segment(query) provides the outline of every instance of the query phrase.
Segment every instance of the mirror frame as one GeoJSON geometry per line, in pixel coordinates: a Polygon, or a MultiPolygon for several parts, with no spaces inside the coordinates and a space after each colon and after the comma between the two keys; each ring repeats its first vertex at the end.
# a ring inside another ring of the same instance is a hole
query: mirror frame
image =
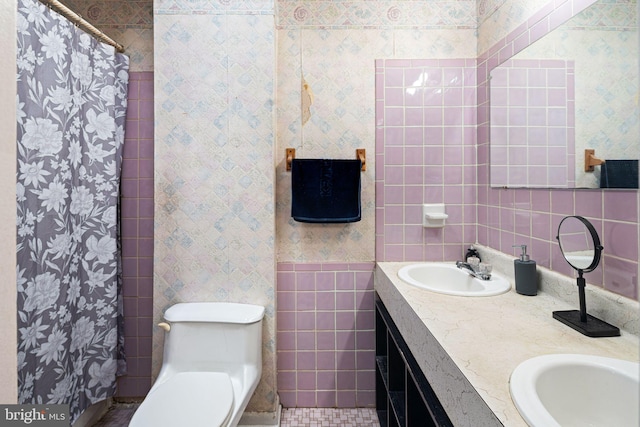
{"type": "Polygon", "coordinates": [[[558,226],[558,230],[556,238],[558,242],[561,252],[565,260],[571,267],[580,272],[590,272],[596,269],[600,262],[602,250],[604,249],[601,243],[597,232],[593,226],[588,220],[581,216],[574,215],[572,216],[567,216],[562,219],[558,226]],[[591,236],[594,246],[594,255],[590,264],[585,268],[578,268],[570,262],[565,253],[560,239],[561,235],[561,228],[564,221],[573,218],[578,219],[584,225],[591,236]]]}

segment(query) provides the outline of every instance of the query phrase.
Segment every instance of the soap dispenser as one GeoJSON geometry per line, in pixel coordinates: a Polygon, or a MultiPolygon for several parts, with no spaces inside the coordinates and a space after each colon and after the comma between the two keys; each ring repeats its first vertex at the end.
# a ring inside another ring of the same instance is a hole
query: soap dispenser
{"type": "Polygon", "coordinates": [[[515,245],[512,247],[519,247],[523,250],[519,259],[514,260],[515,284],[516,292],[523,295],[533,296],[537,294],[538,287],[537,282],[536,262],[530,259],[529,255],[527,253],[527,246],[523,244],[521,245],[515,245]]]}

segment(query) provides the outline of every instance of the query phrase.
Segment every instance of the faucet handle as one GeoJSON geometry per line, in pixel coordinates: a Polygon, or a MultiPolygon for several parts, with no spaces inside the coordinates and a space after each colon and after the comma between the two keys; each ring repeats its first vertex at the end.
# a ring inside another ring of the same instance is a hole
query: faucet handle
{"type": "Polygon", "coordinates": [[[492,269],[492,265],[488,263],[481,262],[479,265],[478,270],[479,268],[479,274],[487,278],[484,280],[488,280],[491,276],[492,269]]]}
{"type": "Polygon", "coordinates": [[[471,256],[466,259],[466,260],[469,265],[475,270],[477,270],[480,264],[480,260],[478,257],[474,256],[471,256]]]}

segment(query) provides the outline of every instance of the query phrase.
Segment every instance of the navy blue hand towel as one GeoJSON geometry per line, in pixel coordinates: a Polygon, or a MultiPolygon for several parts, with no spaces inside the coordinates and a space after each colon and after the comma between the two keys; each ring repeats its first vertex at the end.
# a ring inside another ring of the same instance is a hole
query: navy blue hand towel
{"type": "Polygon", "coordinates": [[[600,188],[638,188],[639,181],[638,168],[638,160],[606,160],[601,166],[601,171],[600,188]]]}
{"type": "Polygon", "coordinates": [[[292,200],[291,215],[295,221],[311,223],[346,223],[360,221],[361,217],[361,160],[300,159],[293,159],[291,172],[292,186],[292,200]]]}

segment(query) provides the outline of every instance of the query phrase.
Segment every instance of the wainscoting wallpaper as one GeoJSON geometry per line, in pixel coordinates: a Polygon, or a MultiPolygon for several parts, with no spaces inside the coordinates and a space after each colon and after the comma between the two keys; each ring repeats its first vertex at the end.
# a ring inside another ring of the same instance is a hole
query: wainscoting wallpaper
{"type": "Polygon", "coordinates": [[[63,0],[64,4],[114,40],[125,47],[125,54],[130,57],[130,71],[153,71],[153,0],[63,0]]]}
{"type": "Polygon", "coordinates": [[[278,37],[277,79],[278,83],[276,170],[277,184],[276,205],[278,262],[348,261],[348,262],[374,261],[375,220],[374,179],[378,160],[375,154],[375,60],[381,58],[475,58],[475,1],[417,2],[341,2],[313,1],[299,2],[279,1],[277,25],[278,37]],[[291,179],[284,167],[284,152],[287,147],[295,148],[297,157],[312,158],[354,158],[356,148],[365,148],[367,152],[367,171],[362,173],[362,220],[356,223],[341,225],[313,225],[296,223],[290,217],[291,179]],[[303,125],[301,118],[301,89],[303,79],[313,93],[310,120],[303,125]]]}
{"type": "MultiPolygon", "coordinates": [[[[246,2],[233,2],[223,9],[192,10],[194,5],[215,5],[211,2],[185,1],[156,2],[154,29],[155,55],[155,147],[154,322],[160,321],[163,311],[173,303],[191,301],[230,301],[263,305],[266,309],[263,333],[263,368],[261,381],[248,407],[249,411],[274,412],[277,404],[275,354],[275,247],[273,155],[274,139],[273,118],[275,79],[273,61],[275,55],[274,14],[245,11],[246,2]]],[[[153,346],[153,371],[156,375],[161,365],[163,338],[161,329],[154,327],[153,346]]]]}

